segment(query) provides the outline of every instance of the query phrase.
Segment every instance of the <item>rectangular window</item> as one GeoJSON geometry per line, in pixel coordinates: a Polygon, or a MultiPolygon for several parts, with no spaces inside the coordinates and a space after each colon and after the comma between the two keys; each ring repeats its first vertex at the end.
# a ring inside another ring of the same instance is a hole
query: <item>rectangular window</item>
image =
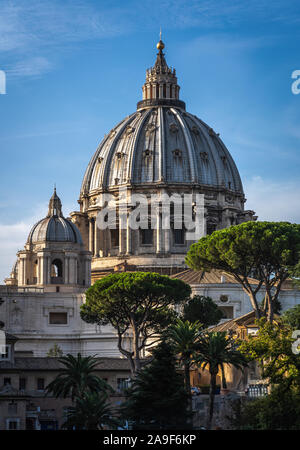
{"type": "Polygon", "coordinates": [[[25,390],[26,388],[26,378],[21,377],[20,379],[19,377],[19,390],[25,390]]]}
{"type": "Polygon", "coordinates": [[[233,307],[231,306],[219,306],[219,309],[223,312],[224,318],[228,319],[232,319],[234,314],[233,307]]]}
{"type": "Polygon", "coordinates": [[[18,421],[12,420],[9,419],[7,422],[7,429],[10,430],[18,430],[18,421]]]}
{"type": "Polygon", "coordinates": [[[44,378],[38,378],[37,381],[37,390],[44,390],[45,388],[45,382],[44,378]]]}
{"type": "Polygon", "coordinates": [[[3,349],[0,346],[0,359],[3,360],[10,360],[11,358],[11,346],[9,345],[5,345],[3,349]]]}
{"type": "Polygon", "coordinates": [[[49,315],[49,324],[54,325],[63,325],[67,324],[68,321],[67,312],[50,312],[49,315]]]}
{"type": "Polygon", "coordinates": [[[12,402],[8,404],[8,414],[13,415],[17,413],[17,403],[13,402],[12,402]]]}
{"type": "Polygon", "coordinates": [[[118,247],[119,245],[119,229],[112,229],[110,230],[111,238],[111,246],[114,247],[118,247]]]}
{"type": "Polygon", "coordinates": [[[185,234],[184,229],[174,229],[174,244],[177,245],[184,245],[185,243],[185,234]]]}
{"type": "Polygon", "coordinates": [[[117,381],[117,391],[120,393],[124,392],[124,390],[129,388],[131,384],[131,380],[128,378],[118,378],[117,381]]]}
{"type": "Polygon", "coordinates": [[[141,229],[141,245],[153,245],[153,230],[151,229],[141,229]]]}
{"type": "Polygon", "coordinates": [[[11,378],[9,377],[4,377],[4,386],[9,385],[11,385],[11,378]]]}

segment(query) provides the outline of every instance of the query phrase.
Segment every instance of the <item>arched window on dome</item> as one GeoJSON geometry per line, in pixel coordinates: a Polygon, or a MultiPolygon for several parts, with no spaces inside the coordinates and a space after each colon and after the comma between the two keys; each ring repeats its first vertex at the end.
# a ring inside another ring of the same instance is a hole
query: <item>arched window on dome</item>
{"type": "Polygon", "coordinates": [[[63,264],[61,260],[59,259],[55,259],[52,261],[51,268],[51,283],[54,284],[62,284],[63,282],[63,264]]]}
{"type": "Polygon", "coordinates": [[[183,181],[184,179],[184,162],[182,152],[180,149],[176,149],[172,151],[173,155],[173,171],[174,181],[183,181]]]}

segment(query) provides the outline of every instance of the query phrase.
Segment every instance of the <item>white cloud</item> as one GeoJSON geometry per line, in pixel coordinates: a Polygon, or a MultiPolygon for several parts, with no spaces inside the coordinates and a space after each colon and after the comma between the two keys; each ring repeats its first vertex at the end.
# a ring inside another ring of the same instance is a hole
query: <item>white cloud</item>
{"type": "Polygon", "coordinates": [[[5,71],[9,76],[16,77],[37,77],[47,72],[51,69],[53,65],[44,57],[34,57],[17,62],[5,71]]]}
{"type": "Polygon", "coordinates": [[[273,181],[275,180],[265,179],[259,176],[256,176],[249,180],[244,180],[244,189],[247,200],[245,208],[254,210],[258,216],[258,220],[275,221],[287,221],[293,223],[300,223],[300,198],[299,194],[300,188],[300,181],[294,180],[289,181],[283,180],[273,181]]]}
{"type": "Polygon", "coordinates": [[[95,38],[112,36],[120,33],[123,28],[120,21],[114,20],[110,12],[102,8],[96,9],[93,4],[79,0],[66,1],[44,0],[20,0],[16,1],[11,1],[0,8],[0,51],[4,51],[26,49],[32,50],[38,47],[47,47],[68,42],[77,42],[95,38]]]}
{"type": "Polygon", "coordinates": [[[30,230],[32,223],[26,222],[20,222],[10,225],[0,224],[0,246],[1,250],[0,261],[0,284],[2,284],[3,279],[9,276],[13,265],[16,260],[16,255],[17,251],[23,248],[30,230]]]}

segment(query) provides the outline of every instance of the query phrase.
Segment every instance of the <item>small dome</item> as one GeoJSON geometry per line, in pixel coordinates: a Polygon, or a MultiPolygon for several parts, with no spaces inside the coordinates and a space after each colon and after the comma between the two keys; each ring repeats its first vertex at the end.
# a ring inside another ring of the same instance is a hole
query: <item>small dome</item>
{"type": "Polygon", "coordinates": [[[69,242],[82,244],[82,238],[80,232],[76,226],[71,220],[65,218],[62,213],[61,206],[61,202],[54,189],[54,193],[51,198],[49,204],[49,209],[47,217],[41,220],[34,225],[31,230],[28,237],[27,243],[33,244],[40,242],[69,242]]]}
{"type": "Polygon", "coordinates": [[[29,235],[28,239],[28,243],[34,243],[47,241],[60,242],[65,242],[82,243],[81,235],[77,227],[69,220],[65,218],[61,217],[48,217],[41,220],[34,225],[29,235]]]}

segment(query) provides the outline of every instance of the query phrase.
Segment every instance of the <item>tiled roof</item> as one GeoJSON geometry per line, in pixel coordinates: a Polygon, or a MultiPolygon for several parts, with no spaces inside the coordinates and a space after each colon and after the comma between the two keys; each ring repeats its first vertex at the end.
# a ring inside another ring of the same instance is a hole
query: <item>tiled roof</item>
{"type": "Polygon", "coordinates": [[[208,331],[213,332],[232,331],[236,331],[241,325],[245,325],[249,323],[250,320],[251,322],[255,319],[255,315],[254,311],[251,311],[239,317],[228,320],[217,325],[209,328],[208,331]]]}
{"type": "MultiPolygon", "coordinates": [[[[179,279],[191,285],[198,284],[238,284],[237,280],[231,275],[223,271],[219,270],[213,270],[209,272],[205,271],[195,271],[191,269],[188,269],[171,276],[173,278],[179,279]],[[223,281],[220,277],[225,277],[223,281]]],[[[251,284],[257,284],[259,280],[248,278],[251,284]]]]}
{"type": "MultiPolygon", "coordinates": [[[[8,361],[0,361],[0,371],[9,369],[18,370],[54,370],[59,370],[64,367],[58,360],[58,358],[50,357],[16,357],[14,364],[8,361]]],[[[130,370],[130,366],[128,360],[123,358],[97,358],[98,364],[96,370],[102,371],[119,370],[130,370]]]]}

